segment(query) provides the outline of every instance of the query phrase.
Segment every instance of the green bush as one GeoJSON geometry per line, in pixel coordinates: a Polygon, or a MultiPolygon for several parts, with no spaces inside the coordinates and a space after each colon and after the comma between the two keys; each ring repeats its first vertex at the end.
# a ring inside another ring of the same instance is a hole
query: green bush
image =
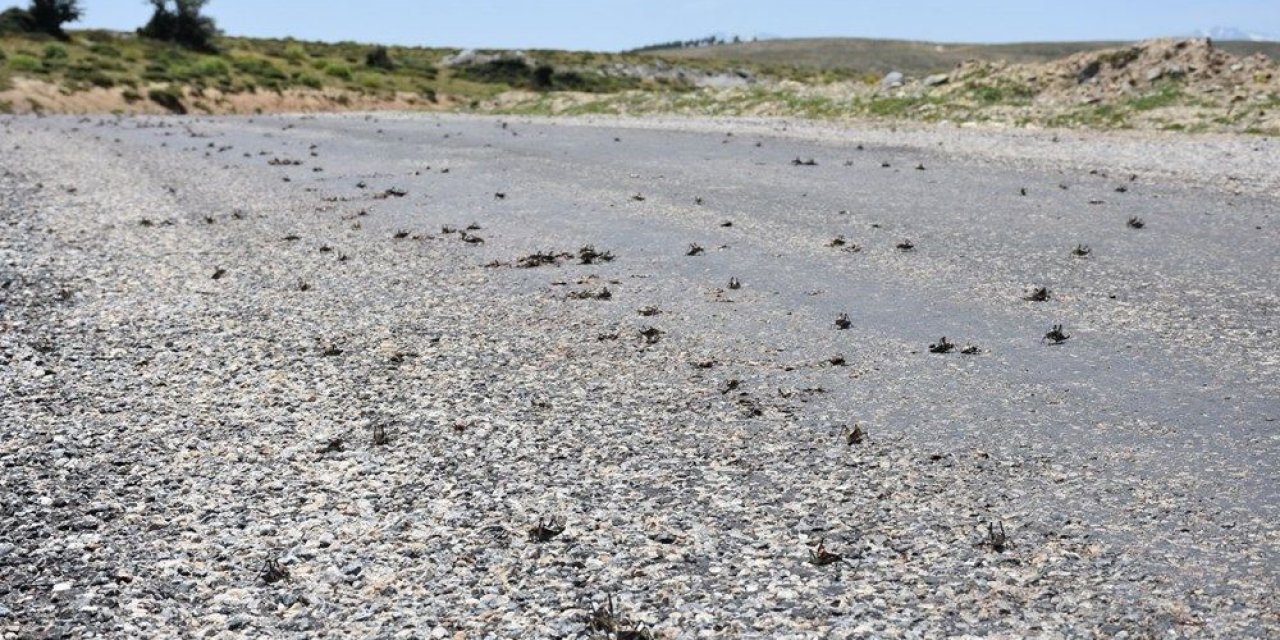
{"type": "Polygon", "coordinates": [[[48,43],[43,49],[43,58],[46,60],[66,60],[69,56],[67,49],[60,44],[54,43],[48,43]]]}
{"type": "Polygon", "coordinates": [[[113,59],[121,57],[121,51],[112,45],[104,43],[94,43],[89,47],[89,51],[93,54],[113,59]]]}
{"type": "Polygon", "coordinates": [[[4,62],[7,58],[7,54],[5,52],[1,47],[0,50],[0,62],[4,62]]]}
{"type": "Polygon", "coordinates": [[[8,63],[9,67],[15,71],[31,73],[43,73],[47,70],[41,60],[33,56],[22,53],[16,53],[9,59],[8,63]]]}
{"type": "Polygon", "coordinates": [[[314,89],[323,89],[323,79],[315,74],[308,72],[302,72],[295,76],[294,81],[304,86],[314,89]]]}
{"type": "Polygon", "coordinates": [[[343,64],[337,63],[332,63],[325,66],[324,71],[327,75],[345,80],[350,80],[352,77],[352,72],[351,68],[343,64]]]}
{"type": "Polygon", "coordinates": [[[273,64],[270,60],[254,56],[233,57],[232,65],[238,70],[261,79],[276,80],[288,80],[287,74],[273,64]]]}
{"type": "Polygon", "coordinates": [[[292,43],[285,47],[281,57],[294,64],[302,64],[310,57],[306,49],[297,43],[292,43]]]}
{"type": "Polygon", "coordinates": [[[382,75],[375,73],[361,73],[356,75],[355,81],[360,86],[367,89],[382,89],[386,87],[386,80],[382,75]]]}
{"type": "Polygon", "coordinates": [[[222,59],[214,57],[204,57],[191,67],[191,72],[196,75],[202,77],[225,76],[230,74],[230,68],[222,59]]]}
{"type": "Polygon", "coordinates": [[[130,88],[124,90],[121,95],[126,102],[131,104],[142,100],[142,96],[135,90],[130,88]]]}

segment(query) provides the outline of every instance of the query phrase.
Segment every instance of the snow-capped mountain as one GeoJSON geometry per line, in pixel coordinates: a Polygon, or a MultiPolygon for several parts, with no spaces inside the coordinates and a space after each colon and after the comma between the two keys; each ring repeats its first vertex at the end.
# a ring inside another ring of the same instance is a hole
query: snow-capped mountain
{"type": "Polygon", "coordinates": [[[1207,37],[1216,40],[1251,41],[1259,42],[1264,41],[1280,41],[1280,36],[1272,34],[1246,31],[1235,27],[1227,27],[1218,26],[1207,29],[1201,29],[1192,34],[1196,37],[1207,37]]]}

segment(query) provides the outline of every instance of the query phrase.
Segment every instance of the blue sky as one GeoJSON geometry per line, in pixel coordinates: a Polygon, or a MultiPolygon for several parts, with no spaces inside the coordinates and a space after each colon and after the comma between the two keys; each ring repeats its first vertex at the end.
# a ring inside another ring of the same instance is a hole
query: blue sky
{"type": "MultiPolygon", "coordinates": [[[[228,34],[332,41],[345,40],[411,45],[508,48],[540,48],[620,50],[660,41],[697,38],[714,33],[792,37],[853,36],[961,42],[1001,42],[1047,40],[1128,40],[1163,35],[1183,35],[1204,27],[1227,26],[1273,34],[1280,33],[1280,0],[970,0],[359,0],[211,0],[206,10],[228,34]]],[[[81,0],[87,14],[79,26],[132,30],[144,22],[151,11],[145,0],[81,0]]]]}

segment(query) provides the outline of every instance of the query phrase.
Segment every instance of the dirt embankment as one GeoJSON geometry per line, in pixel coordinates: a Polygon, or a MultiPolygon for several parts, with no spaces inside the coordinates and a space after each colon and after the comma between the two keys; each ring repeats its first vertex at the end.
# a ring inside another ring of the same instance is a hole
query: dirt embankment
{"type": "Polygon", "coordinates": [[[300,88],[277,91],[260,90],[251,92],[226,93],[213,89],[197,90],[188,88],[183,91],[177,102],[163,103],[147,95],[149,91],[135,92],[120,88],[95,88],[72,92],[54,83],[28,78],[14,78],[10,89],[0,92],[0,105],[7,105],[13,113],[90,114],[113,113],[130,114],[201,113],[214,114],[305,113],[386,110],[446,110],[457,106],[457,101],[448,96],[440,96],[434,101],[413,93],[378,94],[329,89],[320,90],[300,88]]]}

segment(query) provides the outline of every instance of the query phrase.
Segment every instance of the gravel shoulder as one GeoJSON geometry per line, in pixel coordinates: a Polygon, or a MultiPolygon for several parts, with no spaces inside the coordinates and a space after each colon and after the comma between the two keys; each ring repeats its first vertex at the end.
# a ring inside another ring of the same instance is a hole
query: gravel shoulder
{"type": "Polygon", "coordinates": [[[1280,299],[1280,150],[1272,139],[860,127],[761,120],[529,119],[374,114],[358,116],[0,120],[0,627],[5,637],[321,636],[487,638],[623,637],[636,624],[654,637],[1272,637],[1280,633],[1277,470],[1280,368],[1274,323],[1280,299]],[[1040,338],[1057,323],[1072,337],[1056,346],[1040,338]],[[550,264],[522,269],[519,260],[538,253],[550,264]],[[929,353],[945,334],[958,352],[929,353]],[[1039,286],[1050,290],[1046,302],[1023,299],[1039,286]]]}

